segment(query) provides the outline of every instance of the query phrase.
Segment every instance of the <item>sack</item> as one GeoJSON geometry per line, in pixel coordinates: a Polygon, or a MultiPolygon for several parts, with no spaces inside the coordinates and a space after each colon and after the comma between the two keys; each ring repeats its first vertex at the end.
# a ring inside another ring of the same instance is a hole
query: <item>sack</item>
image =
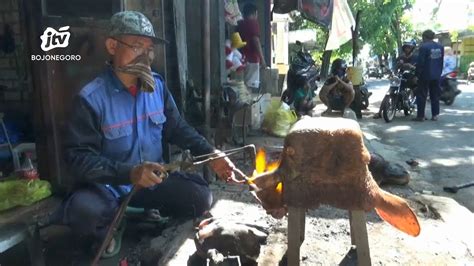
{"type": "Polygon", "coordinates": [[[291,127],[297,120],[297,116],[293,109],[292,111],[288,105],[279,100],[275,99],[270,103],[270,106],[265,113],[264,118],[262,125],[262,129],[267,133],[281,137],[285,137],[288,133],[291,127]]]}
{"type": "Polygon", "coordinates": [[[224,1],[225,21],[231,25],[236,26],[238,23],[238,21],[243,19],[238,5],[238,1],[236,0],[224,0],[224,1]]]}
{"type": "Polygon", "coordinates": [[[18,206],[28,206],[49,196],[52,194],[51,187],[50,183],[48,181],[36,179],[37,180],[11,180],[0,182],[0,211],[6,210],[18,206]]]}

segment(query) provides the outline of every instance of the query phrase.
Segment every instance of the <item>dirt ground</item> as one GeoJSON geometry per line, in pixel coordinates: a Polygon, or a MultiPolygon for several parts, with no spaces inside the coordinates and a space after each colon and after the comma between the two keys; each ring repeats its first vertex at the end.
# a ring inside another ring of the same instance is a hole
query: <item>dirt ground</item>
{"type": "MultiPolygon", "coordinates": [[[[417,214],[422,230],[420,235],[415,238],[402,233],[380,219],[374,211],[367,213],[367,227],[372,265],[474,265],[474,230],[472,225],[474,221],[473,214],[468,210],[450,198],[438,197],[420,193],[409,185],[407,186],[383,186],[383,189],[407,199],[411,207],[417,214]]],[[[262,246],[261,252],[258,260],[258,265],[286,265],[280,261],[286,251],[287,232],[287,217],[278,220],[268,216],[246,188],[218,183],[214,183],[212,187],[216,202],[210,213],[215,217],[237,222],[258,225],[267,229],[269,233],[266,245],[262,246]]],[[[301,247],[301,265],[357,265],[354,254],[349,252],[351,245],[348,212],[328,206],[323,206],[318,209],[308,211],[306,217],[305,240],[301,247]]],[[[161,263],[171,265],[185,265],[195,249],[191,238],[194,234],[194,230],[171,257],[161,261],[161,263]]],[[[282,145],[282,139],[267,137],[248,138],[248,143],[255,143],[266,148],[274,158],[277,154],[277,148],[282,145]]],[[[243,169],[249,169],[248,162],[244,164],[242,160],[233,160],[243,169]]],[[[415,180],[420,173],[415,169],[409,169],[412,176],[415,180]]],[[[377,144],[378,152],[384,156],[385,150],[377,144]]],[[[391,159],[396,159],[395,155],[386,155],[391,159]]]]}
{"type": "MultiPolygon", "coordinates": [[[[418,217],[421,225],[421,234],[415,238],[402,233],[383,221],[372,211],[367,214],[367,227],[372,265],[474,265],[474,218],[471,212],[451,199],[423,194],[409,186],[385,186],[381,188],[406,198],[418,217]]],[[[100,265],[206,265],[191,262],[196,249],[194,244],[195,226],[197,221],[169,221],[165,223],[145,223],[130,218],[122,245],[121,253],[112,259],[102,260],[100,265]]],[[[211,186],[214,193],[215,204],[211,210],[212,216],[225,220],[256,225],[264,228],[269,234],[266,244],[261,247],[258,265],[287,265],[281,260],[286,250],[287,233],[287,217],[277,220],[268,215],[256,201],[245,186],[233,185],[215,182],[211,186]]],[[[351,246],[348,212],[328,206],[323,206],[315,210],[309,210],[306,215],[305,240],[301,247],[301,265],[357,265],[353,251],[349,253],[351,246]]],[[[73,239],[66,227],[50,227],[42,230],[42,238],[44,242],[47,265],[89,265],[92,255],[90,242],[73,239]]],[[[0,260],[1,265],[29,265],[25,247],[20,246],[9,251],[0,260]]],[[[266,147],[271,157],[278,156],[278,149],[282,144],[282,139],[265,136],[249,137],[247,142],[266,147]]],[[[249,173],[251,166],[250,157],[233,158],[238,167],[249,173]]],[[[377,152],[392,159],[398,159],[392,154],[385,154],[384,147],[377,144],[377,152]]],[[[420,174],[416,169],[409,169],[413,179],[420,174]]]]}

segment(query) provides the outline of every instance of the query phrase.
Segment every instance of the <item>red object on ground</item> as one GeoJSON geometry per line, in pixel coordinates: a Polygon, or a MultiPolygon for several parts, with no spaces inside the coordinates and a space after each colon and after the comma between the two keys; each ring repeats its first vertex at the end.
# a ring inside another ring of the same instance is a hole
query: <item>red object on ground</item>
{"type": "Polygon", "coordinates": [[[39,175],[31,160],[31,153],[25,153],[25,159],[23,163],[19,172],[21,177],[24,179],[30,180],[34,180],[39,179],[39,175]]]}

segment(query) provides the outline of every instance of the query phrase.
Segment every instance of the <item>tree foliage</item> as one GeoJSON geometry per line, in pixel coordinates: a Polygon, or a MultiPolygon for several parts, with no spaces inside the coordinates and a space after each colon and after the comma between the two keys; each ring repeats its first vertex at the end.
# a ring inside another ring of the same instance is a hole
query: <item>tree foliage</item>
{"type": "Polygon", "coordinates": [[[360,39],[363,44],[370,44],[374,55],[380,55],[390,53],[401,48],[402,40],[413,36],[413,27],[408,19],[404,18],[403,15],[404,11],[410,8],[414,2],[414,0],[349,0],[348,3],[354,13],[358,10],[362,11],[360,25],[360,39]]]}
{"type": "MultiPolygon", "coordinates": [[[[413,26],[409,20],[403,16],[404,11],[411,8],[415,0],[348,0],[348,3],[354,15],[359,11],[361,12],[359,31],[359,38],[356,43],[356,49],[359,51],[365,43],[370,45],[372,55],[380,55],[389,54],[401,49],[402,40],[415,38],[413,26]]],[[[318,38],[318,42],[324,50],[324,43],[327,37],[327,33],[315,24],[304,19],[300,16],[294,14],[292,17],[294,21],[290,26],[290,30],[312,28],[318,29],[322,34],[318,32],[318,36],[323,36],[326,38],[318,38]]],[[[338,51],[334,51],[335,56],[349,57],[352,49],[352,42],[342,45],[338,51]]]]}

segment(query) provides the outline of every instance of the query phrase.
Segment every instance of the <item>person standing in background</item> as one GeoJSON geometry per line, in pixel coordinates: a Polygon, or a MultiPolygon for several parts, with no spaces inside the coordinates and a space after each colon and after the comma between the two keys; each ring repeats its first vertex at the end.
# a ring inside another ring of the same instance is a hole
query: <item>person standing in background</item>
{"type": "Polygon", "coordinates": [[[238,22],[237,29],[243,41],[248,44],[242,48],[242,52],[246,59],[247,63],[244,74],[245,85],[253,90],[251,91],[258,91],[260,84],[260,68],[266,68],[266,64],[261,46],[259,25],[257,20],[258,14],[256,6],[250,3],[244,6],[243,13],[244,19],[238,22]]]}
{"type": "Polygon", "coordinates": [[[456,57],[453,53],[453,51],[451,47],[445,47],[444,50],[444,55],[443,70],[441,76],[443,76],[454,71],[456,69],[457,65],[457,61],[456,57]]]}
{"type": "Polygon", "coordinates": [[[428,92],[430,96],[431,102],[432,120],[437,122],[439,113],[440,79],[443,68],[444,47],[434,41],[435,33],[431,30],[425,30],[422,34],[423,43],[420,45],[416,71],[418,79],[418,88],[416,92],[417,116],[413,121],[421,122],[425,120],[425,109],[428,92]]]}

